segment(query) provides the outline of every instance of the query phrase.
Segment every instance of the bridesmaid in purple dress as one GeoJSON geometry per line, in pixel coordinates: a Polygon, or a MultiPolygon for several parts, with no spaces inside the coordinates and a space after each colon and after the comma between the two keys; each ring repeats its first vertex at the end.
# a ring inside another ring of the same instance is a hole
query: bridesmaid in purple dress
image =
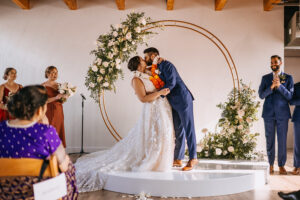
{"type": "MultiPolygon", "coordinates": [[[[48,158],[53,154],[57,156],[59,164],[59,168],[61,172],[65,172],[67,181],[68,194],[62,199],[77,199],[78,194],[76,186],[75,169],[69,157],[66,153],[62,143],[54,127],[47,125],[38,123],[38,121],[42,120],[47,110],[47,106],[46,103],[48,98],[46,90],[43,86],[36,85],[38,86],[28,86],[23,88],[10,99],[7,106],[9,111],[17,118],[13,120],[0,122],[0,158],[33,158],[44,159],[48,158]]],[[[0,178],[0,199],[29,199],[33,198],[33,190],[32,185],[38,181],[37,177],[9,177],[7,178],[0,178]]]]}

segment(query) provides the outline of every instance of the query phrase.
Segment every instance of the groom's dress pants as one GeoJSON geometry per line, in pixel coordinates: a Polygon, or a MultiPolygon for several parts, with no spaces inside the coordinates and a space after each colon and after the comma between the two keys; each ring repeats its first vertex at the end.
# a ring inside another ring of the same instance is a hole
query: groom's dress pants
{"type": "Polygon", "coordinates": [[[193,102],[191,99],[191,102],[185,108],[176,110],[177,109],[172,108],[173,120],[176,138],[175,143],[174,159],[176,160],[180,160],[184,159],[185,149],[185,139],[186,137],[189,153],[189,155],[190,159],[197,158],[196,145],[196,140],[194,124],[193,106],[193,102]]]}
{"type": "Polygon", "coordinates": [[[274,119],[264,119],[265,131],[266,141],[268,160],[270,165],[274,165],[275,155],[275,129],[277,129],[277,133],[278,151],[278,166],[281,167],[285,165],[287,157],[287,153],[286,148],[287,139],[288,123],[289,119],[282,119],[278,120],[274,119]]]}

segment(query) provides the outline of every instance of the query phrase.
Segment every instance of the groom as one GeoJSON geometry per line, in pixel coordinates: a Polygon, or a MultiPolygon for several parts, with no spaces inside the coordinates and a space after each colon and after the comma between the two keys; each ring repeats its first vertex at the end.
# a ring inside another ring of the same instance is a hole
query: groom
{"type": "MultiPolygon", "coordinates": [[[[165,82],[165,86],[162,88],[169,88],[171,92],[167,97],[168,100],[172,107],[172,111],[175,134],[176,139],[175,143],[174,160],[173,167],[181,167],[185,152],[185,138],[187,139],[187,143],[189,152],[189,160],[186,166],[181,170],[186,171],[192,170],[197,163],[196,140],[194,125],[193,106],[193,101],[194,99],[191,93],[182,80],[177,71],[174,65],[168,61],[160,59],[158,63],[158,68],[160,72],[159,77],[165,82]]],[[[159,55],[159,51],[155,48],[152,47],[144,50],[145,58],[147,65],[152,65],[153,61],[156,60],[159,55]]]]}

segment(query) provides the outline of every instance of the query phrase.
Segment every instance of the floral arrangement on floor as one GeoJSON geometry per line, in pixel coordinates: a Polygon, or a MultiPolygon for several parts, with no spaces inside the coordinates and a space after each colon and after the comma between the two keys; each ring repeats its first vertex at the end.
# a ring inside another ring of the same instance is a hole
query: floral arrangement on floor
{"type": "Polygon", "coordinates": [[[205,136],[197,147],[198,158],[228,159],[253,159],[258,155],[254,151],[259,133],[251,133],[250,130],[254,121],[257,121],[257,113],[260,106],[260,102],[256,101],[255,91],[241,81],[240,80],[241,86],[240,90],[234,89],[230,92],[227,101],[216,106],[222,110],[221,117],[218,122],[217,126],[221,130],[218,132],[207,132],[207,129],[203,130],[205,136]]]}
{"type": "Polygon", "coordinates": [[[97,102],[99,101],[99,96],[103,90],[116,90],[115,83],[120,77],[123,78],[123,73],[121,67],[121,63],[128,61],[131,55],[136,54],[136,52],[138,45],[145,44],[146,37],[154,33],[150,31],[142,30],[151,22],[151,18],[146,18],[144,13],[137,13],[133,12],[127,15],[127,19],[119,24],[111,25],[110,30],[107,34],[100,35],[97,40],[97,48],[91,52],[95,57],[93,64],[89,67],[86,78],[85,83],[86,87],[90,90],[91,94],[90,96],[97,102]]]}

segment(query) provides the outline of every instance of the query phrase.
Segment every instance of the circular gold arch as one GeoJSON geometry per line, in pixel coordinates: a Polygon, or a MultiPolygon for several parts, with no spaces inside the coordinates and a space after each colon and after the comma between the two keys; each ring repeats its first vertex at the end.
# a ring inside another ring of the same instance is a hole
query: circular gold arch
{"type": "MultiPolygon", "coordinates": [[[[232,57],[230,53],[222,41],[208,30],[195,24],[183,21],[177,20],[161,20],[148,24],[148,26],[142,31],[145,31],[161,27],[172,27],[181,28],[193,31],[205,37],[213,43],[220,50],[226,61],[228,67],[230,71],[233,83],[233,87],[239,89],[240,89],[239,79],[237,70],[234,62],[232,57]]],[[[99,105],[102,118],[104,122],[110,133],[114,138],[117,141],[121,140],[122,138],[118,133],[111,122],[109,118],[107,113],[105,103],[104,92],[103,90],[102,95],[99,95],[99,105]]]]}

